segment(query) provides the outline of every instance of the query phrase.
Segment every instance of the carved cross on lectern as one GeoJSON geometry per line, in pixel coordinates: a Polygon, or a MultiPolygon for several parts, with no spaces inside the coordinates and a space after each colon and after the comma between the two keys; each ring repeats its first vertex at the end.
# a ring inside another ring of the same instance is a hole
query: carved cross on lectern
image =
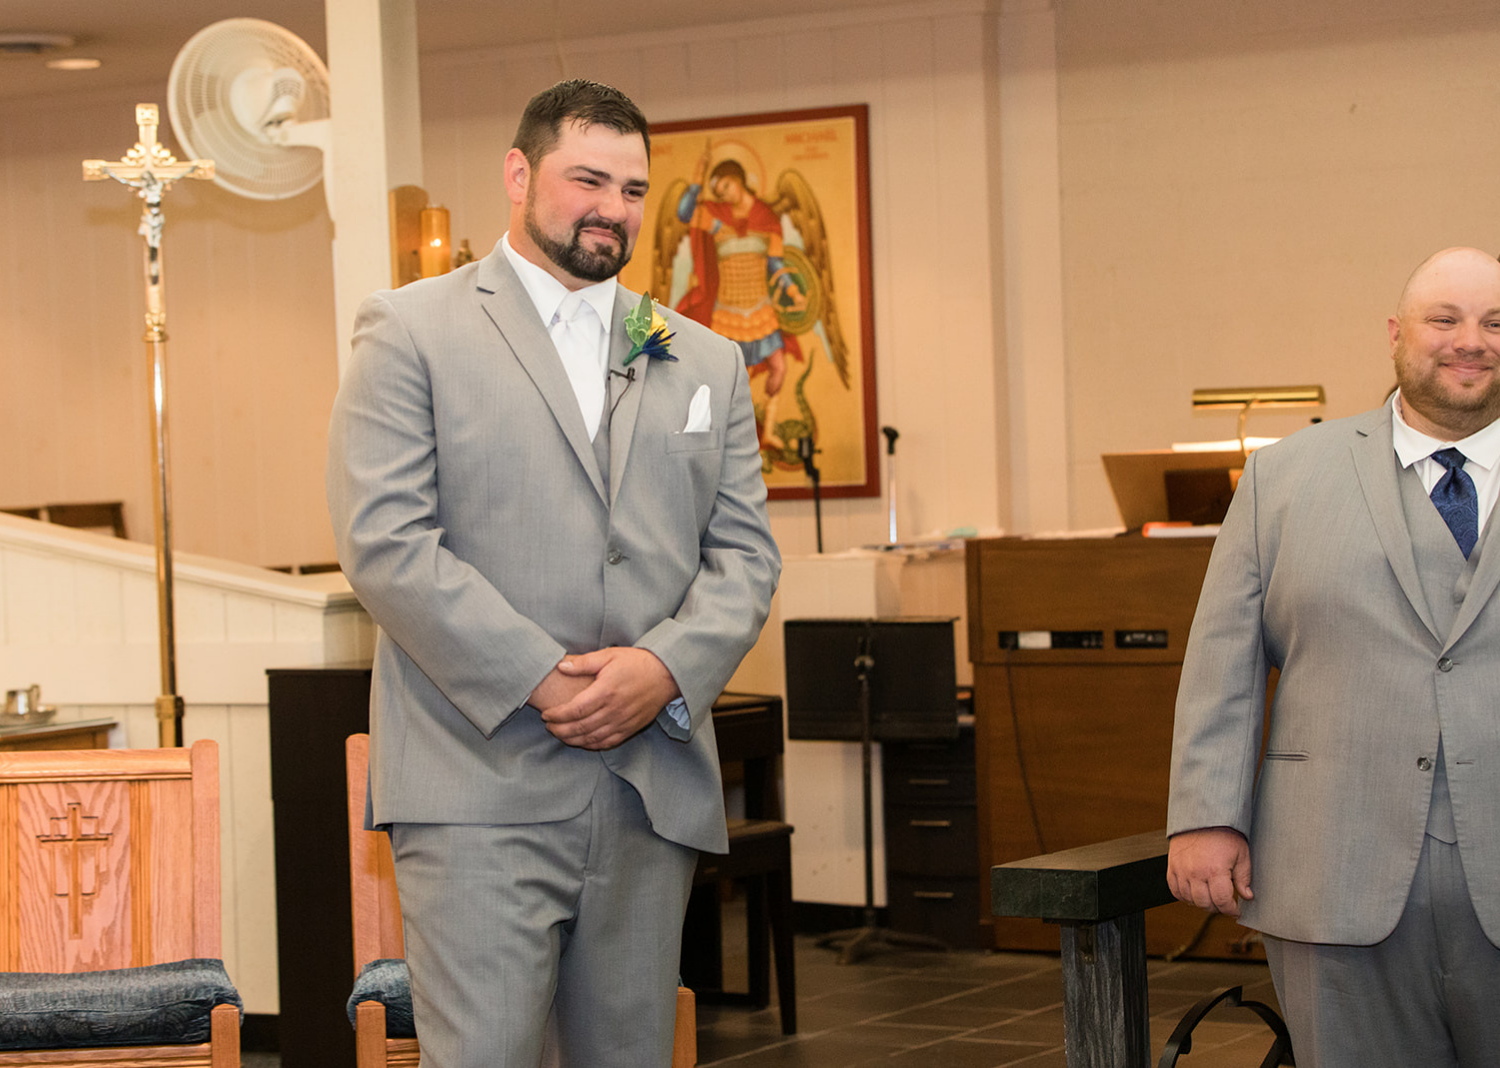
{"type": "Polygon", "coordinates": [[[83,160],[83,176],[86,181],[113,179],[136,190],[144,204],[139,233],[147,240],[147,341],[165,340],[165,326],[161,287],[161,241],[164,218],[161,209],[162,196],[179,179],[211,179],[214,175],[214,162],[210,160],[179,161],[158,141],[159,111],[155,104],[137,104],[136,111],[139,139],[120,161],[83,160]]]}
{"type": "Polygon", "coordinates": [[[113,836],[108,833],[98,833],[99,816],[83,816],[81,803],[71,802],[67,806],[67,815],[49,817],[55,833],[36,837],[40,844],[51,847],[54,896],[69,898],[70,934],[73,939],[82,938],[82,899],[98,893],[98,875],[102,848],[113,836]],[[85,820],[90,824],[86,831],[85,820]]]}

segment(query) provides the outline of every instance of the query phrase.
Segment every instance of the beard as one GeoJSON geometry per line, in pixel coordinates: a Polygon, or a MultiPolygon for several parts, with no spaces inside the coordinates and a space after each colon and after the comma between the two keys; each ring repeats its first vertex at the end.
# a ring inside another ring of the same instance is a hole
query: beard
{"type": "Polygon", "coordinates": [[[601,282],[613,277],[629,262],[631,251],[625,229],[621,224],[610,222],[596,216],[588,216],[574,223],[569,241],[561,241],[544,232],[537,221],[529,189],[523,223],[527,233],[535,244],[554,264],[575,277],[594,283],[601,282]],[[605,229],[614,234],[618,241],[617,249],[590,250],[583,245],[580,232],[585,228],[605,229]]]}
{"type": "Polygon", "coordinates": [[[1403,403],[1433,423],[1454,432],[1462,430],[1464,436],[1483,428],[1500,416],[1500,374],[1494,375],[1489,386],[1466,390],[1444,383],[1441,377],[1441,369],[1435,361],[1412,359],[1403,340],[1398,342],[1394,355],[1394,368],[1403,403]]]}

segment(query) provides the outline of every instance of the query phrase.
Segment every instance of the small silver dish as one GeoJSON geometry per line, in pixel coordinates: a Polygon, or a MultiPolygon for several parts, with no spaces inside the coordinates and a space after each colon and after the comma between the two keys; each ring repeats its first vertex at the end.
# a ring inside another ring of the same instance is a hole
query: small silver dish
{"type": "Polygon", "coordinates": [[[39,705],[26,712],[0,712],[0,726],[6,727],[35,726],[43,725],[52,721],[56,714],[58,707],[51,705],[39,705]]]}

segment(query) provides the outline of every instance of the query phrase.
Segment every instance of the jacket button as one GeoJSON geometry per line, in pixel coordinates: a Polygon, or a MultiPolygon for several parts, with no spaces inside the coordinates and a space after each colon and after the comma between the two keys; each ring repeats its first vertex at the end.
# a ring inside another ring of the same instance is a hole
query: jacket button
{"type": "Polygon", "coordinates": [[[619,564],[624,558],[623,552],[617,549],[611,549],[607,555],[607,562],[612,565],[619,564]]]}
{"type": "Polygon", "coordinates": [[[1418,758],[1417,765],[1420,771],[1426,772],[1431,770],[1433,765],[1430,758],[1424,756],[1418,758]]]}
{"type": "Polygon", "coordinates": [[[1453,662],[1449,657],[1443,657],[1438,661],[1437,666],[1439,670],[1446,673],[1452,670],[1453,662]]]}

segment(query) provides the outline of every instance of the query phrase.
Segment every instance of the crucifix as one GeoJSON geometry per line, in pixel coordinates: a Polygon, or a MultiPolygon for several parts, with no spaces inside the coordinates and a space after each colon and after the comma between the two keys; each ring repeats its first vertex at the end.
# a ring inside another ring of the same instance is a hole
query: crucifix
{"type": "Polygon", "coordinates": [[[94,896],[98,891],[98,871],[100,864],[100,852],[114,835],[99,832],[100,816],[83,816],[81,803],[68,802],[66,816],[50,816],[54,834],[36,836],[40,845],[53,847],[53,880],[55,896],[69,898],[70,936],[75,939],[82,937],[82,898],[94,896]],[[57,849],[62,849],[67,855],[63,858],[57,858],[57,849]],[[83,857],[84,850],[88,850],[89,856],[83,857]],[[92,824],[86,829],[85,820],[92,824]]]}
{"type": "Polygon", "coordinates": [[[151,386],[154,429],[152,444],[154,473],[153,485],[161,679],[162,694],[155,701],[161,747],[173,747],[182,745],[183,700],[176,692],[176,671],[170,507],[170,480],[166,405],[166,324],[162,254],[163,195],[179,179],[212,179],[215,165],[211,160],[178,161],[158,140],[159,112],[156,104],[138,104],[135,110],[140,139],[119,161],[85,160],[82,165],[84,181],[113,179],[135,190],[143,203],[139,232],[145,239],[146,314],[144,339],[151,363],[151,386]]]}

